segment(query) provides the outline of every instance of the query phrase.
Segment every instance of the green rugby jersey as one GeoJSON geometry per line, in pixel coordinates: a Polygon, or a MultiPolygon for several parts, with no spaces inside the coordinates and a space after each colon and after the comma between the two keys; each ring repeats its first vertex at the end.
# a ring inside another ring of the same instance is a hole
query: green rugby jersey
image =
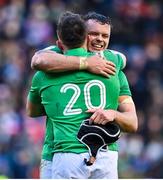
{"type": "MultiPolygon", "coordinates": [[[[52,123],[54,129],[53,133],[54,137],[54,143],[53,152],[74,152],[78,153],[87,151],[86,147],[79,142],[76,138],[76,134],[81,123],[83,119],[89,118],[90,114],[84,112],[89,108],[98,108],[113,109],[117,109],[118,105],[118,98],[120,93],[121,87],[120,89],[119,79],[123,80],[123,75],[120,76],[119,70],[122,68],[123,64],[121,60],[115,57],[113,53],[107,50],[105,53],[106,58],[107,58],[116,64],[117,71],[116,75],[111,77],[110,79],[100,76],[94,75],[84,71],[82,72],[72,72],[53,74],[48,74],[41,72],[36,73],[34,77],[29,97],[32,102],[41,102],[44,106],[48,117],[52,123]]],[[[66,55],[87,56],[87,52],[82,49],[78,49],[74,50],[69,50],[66,55]]],[[[127,92],[127,88],[128,84],[126,85],[124,79],[122,88],[123,87],[126,87],[125,94],[130,96],[130,92],[127,92]]],[[[117,146],[115,142],[114,144],[110,145],[109,149],[113,150],[117,150],[117,146]]],[[[49,149],[44,148],[42,153],[47,150],[49,149]]],[[[45,155],[43,158],[47,159],[45,155]]]]}
{"type": "MultiPolygon", "coordinates": [[[[53,152],[52,154],[53,146],[53,142],[54,138],[53,133],[53,127],[52,123],[49,119],[47,115],[46,122],[46,127],[44,141],[42,151],[42,159],[45,159],[51,161],[53,157],[53,152]]],[[[50,50],[54,51],[58,53],[62,53],[62,51],[56,46],[50,46],[42,50],[42,51],[46,50],[50,50]]]]}

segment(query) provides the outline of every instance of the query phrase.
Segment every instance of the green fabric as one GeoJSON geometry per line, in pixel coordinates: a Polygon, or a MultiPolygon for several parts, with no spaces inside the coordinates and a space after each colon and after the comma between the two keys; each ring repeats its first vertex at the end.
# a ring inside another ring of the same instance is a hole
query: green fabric
{"type": "Polygon", "coordinates": [[[119,73],[119,70],[122,70],[124,66],[123,62],[124,64],[122,57],[118,54],[113,53],[111,50],[105,49],[107,50],[104,50],[103,54],[104,52],[104,57],[108,60],[113,62],[116,66],[116,68],[118,71],[119,73]]]}
{"type": "MultiPolygon", "coordinates": [[[[45,159],[51,161],[53,157],[52,149],[53,147],[53,138],[54,140],[53,132],[53,128],[52,123],[47,116],[46,123],[46,127],[44,141],[42,152],[42,159],[45,159]]],[[[41,97],[39,96],[39,92],[36,90],[35,93],[29,93],[28,98],[33,100],[31,101],[35,104],[41,103],[41,97]]],[[[43,48],[43,52],[45,50],[49,50],[54,51],[58,53],[62,53],[62,52],[58,47],[54,45],[55,46],[50,46],[44,49],[43,48]]],[[[35,78],[32,83],[36,84],[36,89],[39,85],[40,81],[35,78]],[[38,82],[38,85],[37,84],[38,82]]]]}
{"type": "Polygon", "coordinates": [[[47,116],[46,122],[46,126],[45,137],[43,146],[42,155],[42,159],[45,159],[51,161],[53,157],[53,152],[52,154],[53,146],[53,141],[54,137],[53,132],[53,127],[52,123],[48,117],[47,116]]]}
{"type": "MultiPolygon", "coordinates": [[[[122,81],[124,85],[126,80],[119,74],[120,70],[123,66],[123,61],[110,51],[106,50],[104,53],[105,57],[116,65],[116,75],[110,77],[109,79],[104,77],[100,76],[84,71],[78,71],[62,73],[52,74],[45,73],[40,71],[35,74],[32,81],[32,85],[31,89],[29,93],[29,98],[31,102],[41,102],[44,106],[48,117],[47,121],[46,132],[42,155],[42,158],[48,160],[52,159],[53,153],[56,152],[70,152],[79,153],[88,151],[86,147],[78,141],[76,137],[79,127],[81,123],[84,119],[89,118],[90,114],[84,112],[90,107],[97,107],[100,105],[106,109],[112,109],[116,110],[118,106],[118,98],[120,94],[120,90],[124,90],[120,86],[122,81]],[[102,98],[106,96],[106,99],[102,98]]],[[[94,53],[87,53],[87,51],[81,48],[70,50],[65,53],[68,56],[89,56],[94,53]]],[[[109,149],[116,151],[118,150],[117,143],[112,143],[114,144],[109,145],[109,149]]],[[[125,95],[130,95],[130,90],[128,93],[125,89],[125,95]]]]}
{"type": "Polygon", "coordinates": [[[126,76],[124,73],[125,72],[120,71],[118,77],[119,77],[120,85],[120,92],[119,96],[126,95],[131,96],[131,92],[129,86],[126,76]]]}

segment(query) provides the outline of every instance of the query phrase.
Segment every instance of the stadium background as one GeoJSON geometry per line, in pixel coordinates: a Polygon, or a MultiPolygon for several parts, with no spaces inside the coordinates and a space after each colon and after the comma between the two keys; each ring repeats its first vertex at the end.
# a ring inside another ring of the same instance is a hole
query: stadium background
{"type": "Polygon", "coordinates": [[[45,120],[41,118],[34,119],[27,117],[25,110],[26,94],[29,87],[29,83],[34,72],[30,67],[31,58],[35,51],[55,43],[56,37],[56,24],[59,15],[66,10],[75,10],[75,12],[84,14],[91,10],[110,16],[113,24],[113,28],[109,48],[123,52],[127,57],[127,66],[125,71],[128,78],[136,106],[139,119],[139,129],[137,134],[123,135],[119,143],[120,147],[119,156],[119,170],[121,178],[163,178],[163,96],[163,32],[163,2],[156,0],[92,0],[26,0],[0,0],[0,175],[4,175],[10,178],[38,178],[38,171],[40,160],[40,156],[44,133],[45,120]]]}

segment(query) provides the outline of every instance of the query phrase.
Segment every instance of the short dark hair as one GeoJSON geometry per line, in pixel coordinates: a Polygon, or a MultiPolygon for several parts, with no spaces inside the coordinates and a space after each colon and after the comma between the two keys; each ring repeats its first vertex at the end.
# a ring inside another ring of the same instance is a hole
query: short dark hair
{"type": "Polygon", "coordinates": [[[95,12],[91,11],[92,12],[88,12],[85,16],[84,14],[83,18],[86,22],[87,21],[91,19],[92,20],[94,20],[102,24],[102,25],[105,24],[111,25],[111,19],[110,18],[105,16],[101,14],[99,14],[95,12]]]}
{"type": "Polygon", "coordinates": [[[71,12],[68,11],[64,13],[63,14],[60,18],[58,22],[57,30],[59,37],[62,41],[64,45],[66,45],[69,49],[81,47],[84,43],[87,35],[87,32],[85,22],[79,14],[75,14],[71,12]]]}

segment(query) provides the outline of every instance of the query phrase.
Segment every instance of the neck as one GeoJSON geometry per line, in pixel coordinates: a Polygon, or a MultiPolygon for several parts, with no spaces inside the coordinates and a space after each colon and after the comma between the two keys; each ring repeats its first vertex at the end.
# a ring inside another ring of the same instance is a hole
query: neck
{"type": "MultiPolygon", "coordinates": [[[[78,48],[83,48],[87,50],[87,41],[85,41],[82,46],[78,47],[75,47],[78,48]]],[[[70,49],[70,48],[69,48],[66,46],[63,47],[63,52],[65,52],[70,49]]],[[[71,49],[75,49],[76,48],[71,48],[71,49]]]]}

